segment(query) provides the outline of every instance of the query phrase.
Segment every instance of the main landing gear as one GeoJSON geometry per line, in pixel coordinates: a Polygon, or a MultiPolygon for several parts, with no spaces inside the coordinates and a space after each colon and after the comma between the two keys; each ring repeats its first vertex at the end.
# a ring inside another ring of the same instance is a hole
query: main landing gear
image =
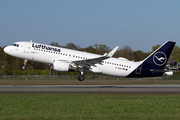
{"type": "Polygon", "coordinates": [[[84,81],[85,77],[82,75],[81,74],[78,78],[79,81],[84,81]]]}
{"type": "Polygon", "coordinates": [[[83,69],[80,69],[79,72],[80,72],[80,76],[78,76],[78,80],[80,81],[84,81],[85,77],[83,75],[83,69]]]}

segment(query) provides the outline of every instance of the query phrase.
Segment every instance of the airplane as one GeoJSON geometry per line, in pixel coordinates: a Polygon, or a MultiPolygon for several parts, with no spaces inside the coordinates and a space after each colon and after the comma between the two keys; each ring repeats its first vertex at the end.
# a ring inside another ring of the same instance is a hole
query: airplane
{"type": "Polygon", "coordinates": [[[65,48],[52,46],[44,44],[32,42],[32,39],[30,42],[24,41],[16,42],[13,44],[4,48],[4,52],[10,55],[18,58],[25,59],[23,68],[25,68],[27,61],[34,61],[48,64],[52,65],[53,70],[61,72],[76,71],[77,71],[81,74],[77,77],[79,81],[83,81],[85,78],[83,74],[84,72],[88,72],[102,74],[111,76],[122,77],[129,77],[133,78],[138,77],[138,78],[145,77],[156,77],[166,75],[171,75],[174,73],[173,72],[165,69],[166,63],[167,63],[171,53],[176,43],[172,41],[168,41],[166,42],[150,55],[146,58],[143,60],[138,62],[130,61],[126,59],[121,57],[117,58],[112,57],[118,48],[118,46],[108,53],[106,53],[103,55],[94,54],[65,48]]]}

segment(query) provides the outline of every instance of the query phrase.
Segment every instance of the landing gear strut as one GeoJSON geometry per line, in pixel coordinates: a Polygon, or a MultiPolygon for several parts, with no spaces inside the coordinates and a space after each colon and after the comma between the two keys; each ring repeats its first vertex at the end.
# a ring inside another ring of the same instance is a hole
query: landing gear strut
{"type": "Polygon", "coordinates": [[[24,63],[24,67],[23,65],[22,69],[25,70],[27,64],[27,60],[25,58],[24,63]]]}
{"type": "Polygon", "coordinates": [[[85,77],[83,75],[83,69],[79,69],[80,75],[79,77],[78,75],[78,80],[80,81],[84,81],[85,77]]]}

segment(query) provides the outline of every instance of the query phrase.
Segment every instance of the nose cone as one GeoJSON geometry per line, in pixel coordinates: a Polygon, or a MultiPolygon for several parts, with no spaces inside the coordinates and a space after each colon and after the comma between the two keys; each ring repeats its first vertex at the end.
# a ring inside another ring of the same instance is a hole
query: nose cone
{"type": "Polygon", "coordinates": [[[4,52],[7,54],[11,53],[9,52],[13,50],[10,50],[10,48],[8,46],[4,48],[4,52]]]}
{"type": "Polygon", "coordinates": [[[7,47],[6,48],[5,46],[4,51],[6,54],[8,50],[7,51],[7,47]]]}

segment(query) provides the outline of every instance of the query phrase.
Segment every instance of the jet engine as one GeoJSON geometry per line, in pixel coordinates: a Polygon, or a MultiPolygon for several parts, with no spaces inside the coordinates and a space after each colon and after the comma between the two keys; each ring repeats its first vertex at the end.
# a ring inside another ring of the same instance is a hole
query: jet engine
{"type": "Polygon", "coordinates": [[[70,64],[62,61],[55,61],[53,64],[53,70],[62,72],[66,72],[70,70],[70,64]]]}

